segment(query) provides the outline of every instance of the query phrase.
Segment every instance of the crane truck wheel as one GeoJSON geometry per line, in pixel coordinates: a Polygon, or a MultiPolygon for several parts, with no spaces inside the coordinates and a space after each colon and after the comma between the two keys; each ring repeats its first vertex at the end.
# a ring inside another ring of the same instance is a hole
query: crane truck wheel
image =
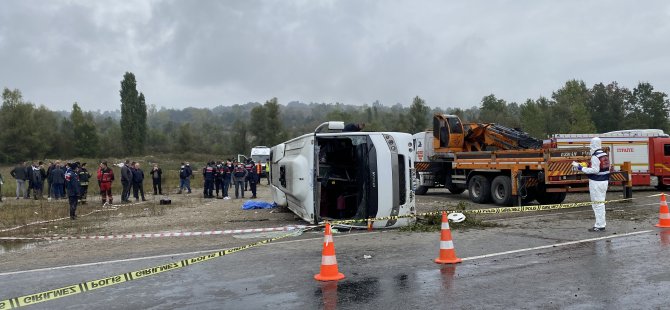
{"type": "Polygon", "coordinates": [[[418,186],[415,191],[415,194],[418,195],[425,195],[427,193],[428,189],[428,187],[424,186],[418,186]]]}
{"type": "Polygon", "coordinates": [[[522,197],[522,203],[524,204],[528,204],[533,201],[536,200],[537,196],[537,192],[535,188],[529,188],[528,190],[527,188],[523,194],[525,194],[525,197],[522,197]]]}
{"type": "Polygon", "coordinates": [[[546,193],[541,193],[537,196],[537,200],[541,205],[550,204],[558,204],[562,203],[565,199],[568,193],[564,192],[544,192],[546,193]]]}
{"type": "Polygon", "coordinates": [[[559,204],[563,202],[565,199],[567,195],[567,193],[565,192],[559,192],[561,193],[556,193],[555,199],[553,203],[555,204],[559,204]]]}
{"type": "Polygon", "coordinates": [[[453,185],[445,187],[449,190],[449,192],[452,194],[457,195],[463,193],[466,189],[467,188],[458,187],[454,185],[453,185]]]}
{"type": "Polygon", "coordinates": [[[501,175],[494,178],[491,184],[491,196],[494,203],[498,205],[503,205],[505,206],[512,205],[513,201],[512,192],[512,186],[510,177],[501,175]]]}
{"type": "Polygon", "coordinates": [[[469,197],[472,202],[477,203],[488,203],[491,199],[491,185],[489,181],[485,176],[481,175],[475,175],[469,180],[468,185],[469,197]]]}

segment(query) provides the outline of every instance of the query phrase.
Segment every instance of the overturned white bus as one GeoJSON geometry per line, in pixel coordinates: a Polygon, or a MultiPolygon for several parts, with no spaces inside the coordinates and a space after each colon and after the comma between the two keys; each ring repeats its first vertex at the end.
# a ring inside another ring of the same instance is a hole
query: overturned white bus
{"type": "MultiPolygon", "coordinates": [[[[412,214],[416,213],[412,177],[413,161],[412,136],[406,133],[388,132],[343,132],[344,122],[328,122],[319,126],[313,134],[307,134],[272,147],[271,154],[271,191],[276,205],[286,206],[304,220],[313,224],[328,220],[363,219],[412,214]],[[320,132],[325,128],[329,132],[320,132]]],[[[414,217],[373,222],[373,227],[378,228],[404,226],[413,222],[414,217]]],[[[358,222],[350,225],[366,227],[367,222],[358,222]]]]}

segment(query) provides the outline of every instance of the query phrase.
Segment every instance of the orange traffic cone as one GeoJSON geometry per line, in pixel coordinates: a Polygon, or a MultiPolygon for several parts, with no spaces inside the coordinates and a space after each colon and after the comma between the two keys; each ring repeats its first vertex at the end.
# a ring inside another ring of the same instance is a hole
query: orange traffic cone
{"type": "Polygon", "coordinates": [[[667,205],[666,198],[664,193],[662,193],[661,196],[659,215],[659,223],[655,225],[656,227],[665,228],[670,228],[670,212],[667,205]]]}
{"type": "Polygon", "coordinates": [[[341,273],[339,273],[335,254],[335,250],[333,240],[330,223],[326,223],[324,242],[322,253],[322,261],[320,269],[320,273],[314,276],[315,279],[321,281],[331,281],[340,280],[346,277],[341,273]]]}
{"type": "Polygon", "coordinates": [[[435,263],[446,264],[451,264],[460,263],[462,260],[456,256],[449,226],[446,212],[442,213],[441,233],[439,257],[435,259],[435,263]]]}

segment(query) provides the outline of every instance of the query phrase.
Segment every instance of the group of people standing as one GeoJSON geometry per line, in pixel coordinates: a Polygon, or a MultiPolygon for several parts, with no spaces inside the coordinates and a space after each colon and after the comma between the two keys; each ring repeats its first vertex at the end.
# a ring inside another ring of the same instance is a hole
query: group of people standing
{"type": "MultiPolygon", "coordinates": [[[[48,192],[48,199],[58,200],[67,198],[70,206],[69,214],[71,219],[76,219],[76,209],[79,202],[85,203],[87,194],[89,180],[91,176],[86,169],[86,163],[73,162],[69,162],[62,165],[60,161],[50,162],[47,169],[44,168],[44,162],[33,162],[30,166],[25,162],[20,163],[9,173],[16,181],[16,199],[20,199],[21,195],[24,199],[30,199],[32,190],[34,200],[38,200],[43,198],[43,192],[45,181],[47,184],[48,192]]],[[[2,178],[0,175],[0,182],[4,182],[2,178]]]]}
{"type": "Polygon", "coordinates": [[[230,199],[229,194],[229,190],[234,183],[235,191],[235,198],[244,198],[244,192],[250,189],[252,194],[251,198],[256,198],[256,185],[260,179],[260,165],[255,165],[252,159],[247,160],[244,164],[239,162],[234,164],[230,159],[226,161],[210,161],[202,170],[204,185],[203,198],[215,198],[230,199]],[[221,191],[221,196],[218,195],[221,191]]]}
{"type": "MultiPolygon", "coordinates": [[[[141,168],[140,163],[127,161],[119,165],[121,168],[121,174],[122,192],[121,199],[124,204],[129,202],[131,188],[136,202],[140,200],[140,196],[142,201],[146,201],[144,190],[144,182],[145,176],[144,172],[141,168]]],[[[153,191],[154,195],[162,195],[162,169],[156,164],[154,164],[150,173],[153,184],[153,191]]]]}
{"type": "Polygon", "coordinates": [[[48,199],[64,199],[70,196],[70,191],[66,191],[67,183],[66,175],[70,170],[75,171],[85,190],[78,192],[78,200],[85,202],[86,200],[88,181],[91,176],[86,169],[86,163],[81,164],[77,162],[62,164],[60,160],[54,162],[50,162],[46,170],[42,161],[34,162],[30,165],[25,162],[20,163],[11,170],[10,174],[16,181],[16,200],[22,197],[25,199],[33,198],[36,200],[43,198],[43,192],[46,182],[47,192],[48,199]]]}
{"type": "MultiPolygon", "coordinates": [[[[46,169],[43,162],[34,162],[29,166],[25,161],[19,164],[9,173],[16,181],[16,199],[27,199],[31,197],[31,190],[35,199],[42,199],[42,191],[46,181],[49,200],[68,199],[70,203],[70,217],[76,220],[76,210],[78,202],[85,203],[87,195],[89,182],[92,176],[86,168],[86,163],[70,162],[63,164],[58,160],[50,163],[46,169]]],[[[256,198],[257,185],[260,181],[260,176],[268,171],[261,171],[261,165],[249,159],[244,162],[234,162],[230,159],[225,161],[209,161],[202,170],[204,182],[203,198],[213,198],[230,199],[229,191],[234,184],[235,190],[235,198],[244,198],[246,191],[251,190],[252,198],[256,198]]],[[[145,175],[139,163],[128,160],[118,165],[120,168],[122,189],[121,198],[122,203],[130,203],[131,188],[135,201],[146,201],[144,190],[144,183],[145,175]]],[[[113,204],[112,187],[115,176],[113,171],[106,161],[101,161],[95,175],[99,185],[102,205],[113,204]]],[[[191,193],[190,181],[194,176],[189,161],[181,164],[179,172],[180,181],[178,194],[185,190],[191,193]]],[[[154,164],[149,174],[152,180],[154,195],[162,195],[162,170],[158,164],[154,164]]],[[[0,192],[4,181],[0,174],[0,192]]],[[[0,202],[2,197],[0,193],[0,202]]]]}

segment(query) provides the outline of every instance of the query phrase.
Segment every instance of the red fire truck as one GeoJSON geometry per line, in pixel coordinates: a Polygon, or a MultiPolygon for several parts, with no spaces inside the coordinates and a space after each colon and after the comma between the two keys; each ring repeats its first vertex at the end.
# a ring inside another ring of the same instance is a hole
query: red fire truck
{"type": "Polygon", "coordinates": [[[545,140],[545,146],[553,148],[572,148],[580,146],[588,147],[592,138],[597,136],[601,138],[603,147],[609,147],[610,153],[610,159],[615,171],[619,171],[624,162],[631,162],[632,168],[632,178],[633,186],[654,186],[660,189],[670,188],[670,137],[661,130],[655,129],[643,129],[639,130],[627,130],[617,131],[600,134],[555,134],[549,140],[545,140]]]}

